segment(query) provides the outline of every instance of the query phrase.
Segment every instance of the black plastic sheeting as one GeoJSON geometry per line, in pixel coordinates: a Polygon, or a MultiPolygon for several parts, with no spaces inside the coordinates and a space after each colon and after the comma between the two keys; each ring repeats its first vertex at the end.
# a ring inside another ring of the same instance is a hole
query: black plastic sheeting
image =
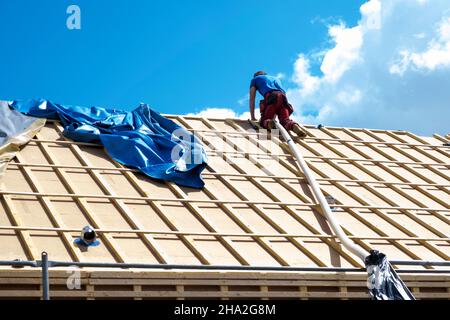
{"type": "Polygon", "coordinates": [[[365,260],[366,268],[369,276],[367,283],[370,294],[374,300],[415,300],[415,298],[405,284],[397,274],[387,259],[386,255],[373,249],[365,260]]]}

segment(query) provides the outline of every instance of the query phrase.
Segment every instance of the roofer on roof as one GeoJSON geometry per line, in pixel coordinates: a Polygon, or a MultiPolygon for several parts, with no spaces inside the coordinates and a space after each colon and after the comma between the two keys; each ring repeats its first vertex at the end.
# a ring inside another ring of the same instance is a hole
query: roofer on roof
{"type": "Polygon", "coordinates": [[[290,119],[290,115],[294,112],[292,105],[288,102],[285,91],[282,87],[281,82],[275,77],[267,75],[264,71],[259,71],[255,73],[250,85],[250,96],[249,103],[251,118],[252,121],[256,121],[255,114],[255,106],[256,90],[265,98],[260,103],[260,107],[261,117],[259,122],[262,127],[268,129],[273,129],[276,127],[272,120],[277,116],[281,124],[287,131],[292,130],[300,137],[305,137],[306,133],[301,128],[294,120],[290,119]]]}

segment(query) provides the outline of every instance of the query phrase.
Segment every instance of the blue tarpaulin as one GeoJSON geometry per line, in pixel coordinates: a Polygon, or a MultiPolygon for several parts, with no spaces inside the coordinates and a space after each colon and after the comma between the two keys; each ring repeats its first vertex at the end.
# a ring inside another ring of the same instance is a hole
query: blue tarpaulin
{"type": "Polygon", "coordinates": [[[75,141],[95,143],[101,143],[112,158],[123,165],[138,169],[149,177],[171,181],[183,186],[201,188],[205,185],[200,174],[207,164],[207,157],[203,146],[197,138],[186,130],[153,110],[147,104],[142,104],[131,112],[114,109],[109,109],[94,107],[65,106],[41,99],[39,100],[15,101],[8,103],[11,107],[30,116],[60,120],[64,127],[64,136],[75,141]]]}

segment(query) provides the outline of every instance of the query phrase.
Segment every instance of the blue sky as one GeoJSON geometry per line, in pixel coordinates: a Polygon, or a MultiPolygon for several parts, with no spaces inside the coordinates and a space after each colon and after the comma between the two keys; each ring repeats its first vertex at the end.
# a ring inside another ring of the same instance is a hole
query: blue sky
{"type": "Polygon", "coordinates": [[[130,110],[142,102],[146,102],[162,113],[181,113],[196,112],[208,107],[227,107],[242,113],[247,107],[237,102],[247,94],[250,77],[258,69],[287,74],[285,85],[290,86],[289,77],[293,72],[293,66],[300,52],[312,53],[329,45],[327,41],[328,25],[340,19],[353,26],[361,17],[359,9],[365,0],[332,1],[328,0],[285,0],[281,1],[251,0],[203,1],[199,0],[185,1],[140,0],[130,1],[79,0],[4,1],[0,3],[0,62],[0,99],[46,98],[64,104],[112,106],[130,110]],[[82,30],[67,30],[66,25],[66,8],[74,3],[81,8],[82,30]]]}

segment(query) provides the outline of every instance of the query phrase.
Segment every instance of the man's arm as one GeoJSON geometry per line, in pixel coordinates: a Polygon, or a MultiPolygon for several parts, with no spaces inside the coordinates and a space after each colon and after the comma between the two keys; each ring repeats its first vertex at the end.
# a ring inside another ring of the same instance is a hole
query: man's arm
{"type": "Polygon", "coordinates": [[[257,87],[253,86],[250,88],[249,97],[249,104],[251,119],[252,121],[256,121],[257,120],[255,116],[255,104],[256,92],[256,88],[257,87]]]}

